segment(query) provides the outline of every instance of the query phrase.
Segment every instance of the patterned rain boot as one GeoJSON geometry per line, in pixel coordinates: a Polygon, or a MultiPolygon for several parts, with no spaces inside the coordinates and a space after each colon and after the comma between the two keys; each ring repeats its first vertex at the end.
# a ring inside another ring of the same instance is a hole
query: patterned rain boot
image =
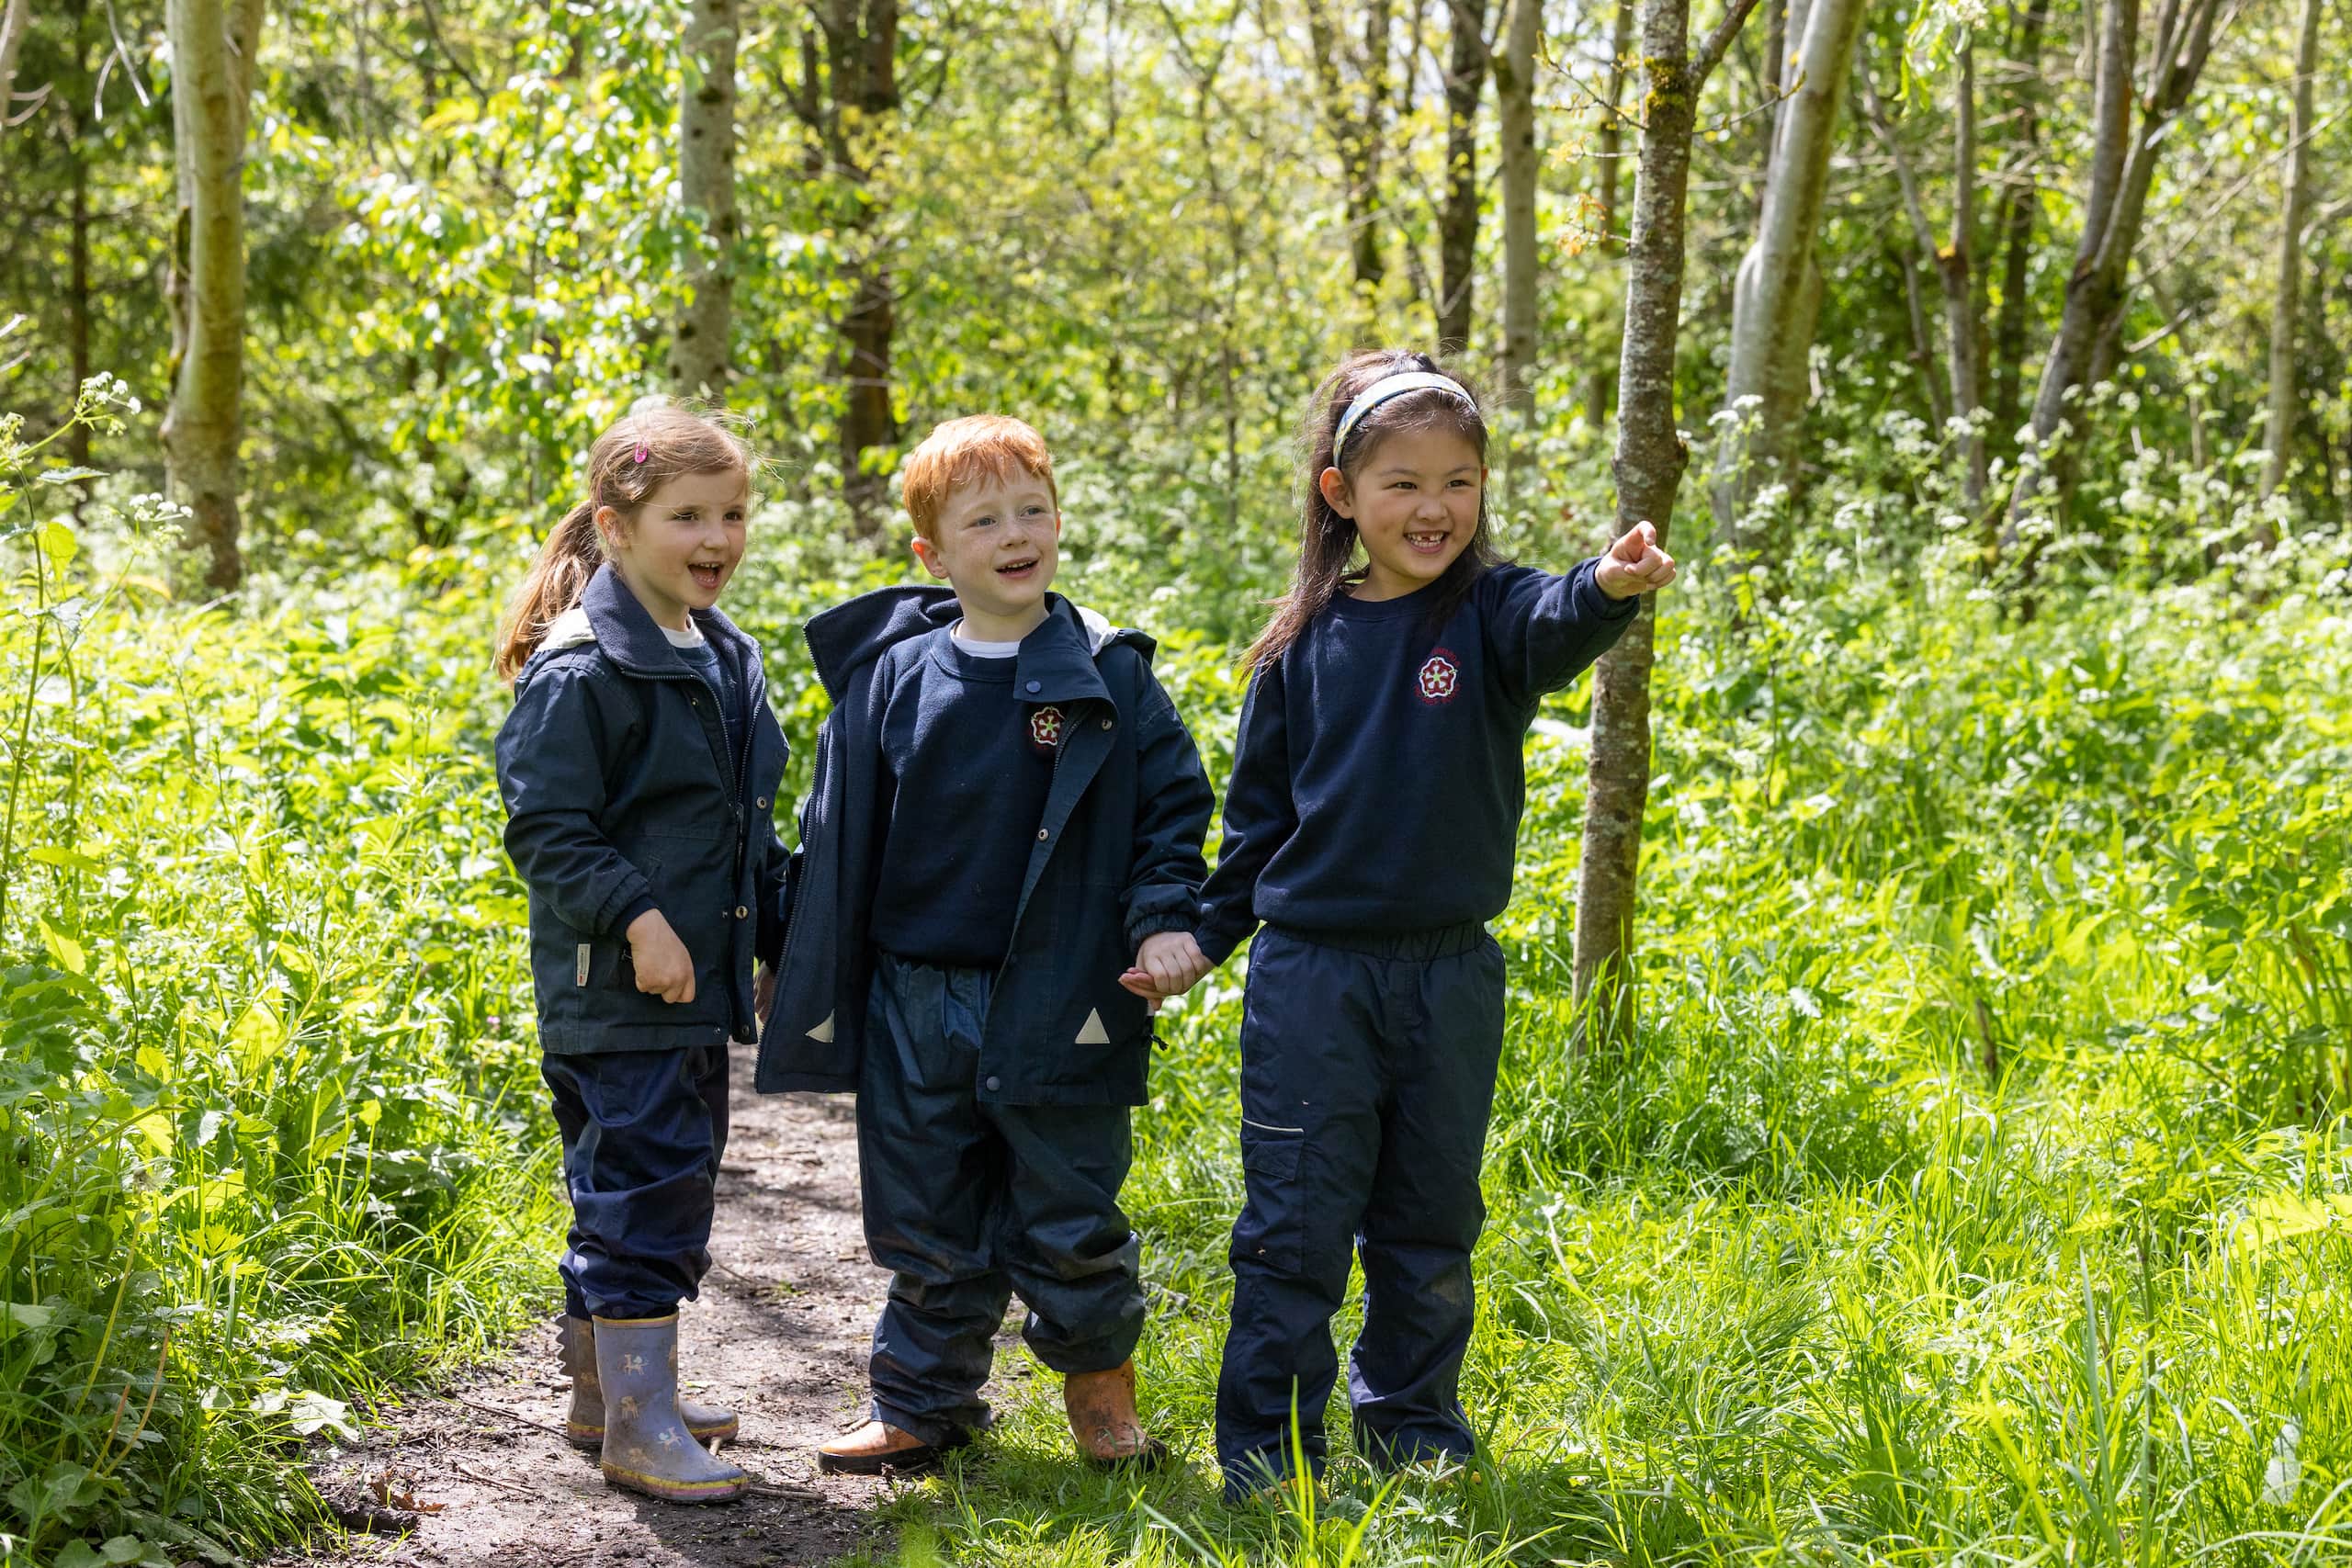
{"type": "Polygon", "coordinates": [[[1098,1467],[1156,1469],[1169,1458],[1168,1447],[1143,1429],[1135,1410],[1136,1372],[1132,1358],[1116,1368],[1091,1373],[1069,1374],[1065,1379],[1065,1410],[1081,1457],[1098,1467]]]}
{"type": "Polygon", "coordinates": [[[695,1503],[733,1500],[743,1495],[752,1482],[747,1472],[715,1458],[693,1438],[680,1417],[676,1390],[676,1313],[655,1319],[594,1321],[594,1351],[599,1385],[606,1402],[605,1436],[599,1467],[609,1483],[673,1502],[695,1503]]]}
{"type": "MultiPolygon", "coordinates": [[[[565,1424],[568,1439],[578,1448],[593,1449],[603,1444],[606,1416],[596,1369],[594,1323],[589,1319],[565,1316],[559,1326],[559,1345],[560,1367],[571,1378],[571,1402],[565,1424]]],[[[688,1432],[703,1444],[732,1439],[739,1434],[739,1419],[733,1412],[686,1398],[682,1394],[677,1401],[680,1416],[688,1432]]]]}

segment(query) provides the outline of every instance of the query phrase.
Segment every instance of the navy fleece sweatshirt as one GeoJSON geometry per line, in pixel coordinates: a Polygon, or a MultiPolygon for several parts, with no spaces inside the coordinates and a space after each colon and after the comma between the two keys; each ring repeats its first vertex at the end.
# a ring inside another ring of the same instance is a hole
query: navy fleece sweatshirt
{"type": "Polygon", "coordinates": [[[1566,685],[1612,645],[1639,609],[1638,598],[1613,602],[1599,590],[1589,560],[1562,577],[1512,565],[1487,570],[1442,626],[1431,625],[1434,588],[1379,603],[1340,597],[1250,686],[1240,723],[1218,864],[1204,889],[1200,944],[1211,962],[1222,962],[1262,920],[1306,931],[1408,932],[1493,918],[1508,904],[1524,790],[1522,743],[1542,695],[1566,685]]]}
{"type": "Polygon", "coordinates": [[[1062,726],[1060,710],[1017,701],[1014,658],[984,658],[964,651],[944,626],[899,645],[883,654],[894,678],[881,723],[880,750],[889,789],[884,847],[870,919],[874,945],[900,957],[940,965],[995,969],[1004,960],[1025,874],[1048,793],[1062,726]]]}

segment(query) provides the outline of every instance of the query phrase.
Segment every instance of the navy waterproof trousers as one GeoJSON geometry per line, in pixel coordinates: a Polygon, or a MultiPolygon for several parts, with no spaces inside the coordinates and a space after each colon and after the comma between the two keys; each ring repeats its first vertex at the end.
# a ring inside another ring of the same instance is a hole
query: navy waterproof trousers
{"type": "Polygon", "coordinates": [[[1468,1458],[1475,1441],[1458,1396],[1458,1375],[1475,1318],[1471,1253],[1486,1218],[1478,1175],[1501,1043],[1503,956],[1480,924],[1396,936],[1261,931],[1250,952],[1242,1031],[1241,1141],[1247,1198],[1230,1245],[1236,1288],[1216,1397],[1216,1446],[1230,1496],[1291,1472],[1293,1411],[1308,1468],[1319,1474],[1326,1451],[1324,1416],[1338,1371],[1329,1322],[1344,1300],[1352,1252],[1361,1256],[1366,1281],[1364,1323],[1350,1361],[1349,1393],[1357,1451],[1382,1469],[1429,1457],[1468,1458]]]}
{"type": "Polygon", "coordinates": [[[1131,1357],[1144,1324],[1138,1241],[1116,1198],[1131,1163],[1130,1112],[1126,1105],[1022,1106],[982,1100],[978,1068],[992,977],[984,970],[939,967],[878,954],[856,1104],[865,1227],[874,1262],[893,1271],[887,1302],[874,1332],[870,1361],[873,1416],[932,1444],[952,1442],[989,1423],[980,1393],[1012,1292],[1029,1307],[1023,1336],[1041,1361],[1064,1375],[1113,1369],[1131,1357]]]}
{"type": "Polygon", "coordinates": [[[665,1315],[696,1294],[709,1260],[715,1184],[729,1130],[728,1058],[725,1047],[715,1045],[598,1053],[547,1053],[542,1076],[552,1092],[573,1217],[560,1269],[569,1315],[634,1319],[665,1315]]]}

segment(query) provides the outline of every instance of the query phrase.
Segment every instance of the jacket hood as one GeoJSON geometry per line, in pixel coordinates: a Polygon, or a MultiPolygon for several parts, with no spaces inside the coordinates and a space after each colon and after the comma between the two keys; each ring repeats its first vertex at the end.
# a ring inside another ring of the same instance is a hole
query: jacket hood
{"type": "MultiPolygon", "coordinates": [[[[872,591],[823,612],[808,621],[804,633],[816,673],[830,695],[837,701],[852,675],[899,642],[956,623],[962,615],[952,588],[904,584],[872,591]]],[[[1140,631],[1116,627],[1098,613],[1077,606],[1061,594],[1048,592],[1046,600],[1049,619],[1062,622],[1091,658],[1098,658],[1110,647],[1120,644],[1134,647],[1148,659],[1156,649],[1155,640],[1140,631]]]]}
{"type": "MultiPolygon", "coordinates": [[[[662,630],[607,561],[592,578],[579,604],[549,623],[534,656],[593,643],[621,665],[639,673],[676,673],[684,668],[662,630]]],[[[713,642],[752,646],[727,616],[713,608],[690,612],[694,621],[713,642]]]]}

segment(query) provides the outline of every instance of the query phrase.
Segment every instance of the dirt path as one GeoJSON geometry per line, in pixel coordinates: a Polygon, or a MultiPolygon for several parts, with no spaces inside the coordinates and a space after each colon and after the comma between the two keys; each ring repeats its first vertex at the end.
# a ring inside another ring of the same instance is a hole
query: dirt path
{"type": "Polygon", "coordinates": [[[699,1302],[684,1308],[681,1357],[689,1390],[741,1413],[741,1438],[720,1451],[761,1478],[762,1488],[739,1504],[697,1507],[667,1505],[605,1486],[591,1456],[571,1449],[561,1437],[568,1384],[556,1368],[553,1322],[526,1335],[513,1361],[395,1412],[393,1425],[320,1468],[322,1493],[356,1502],[375,1483],[428,1507],[408,1537],[354,1535],[342,1548],[278,1561],[276,1568],[356,1568],[360,1565],[601,1568],[821,1563],[851,1551],[885,1483],[817,1474],[812,1447],[862,1416],[865,1344],[887,1280],[865,1258],[859,1222],[854,1134],[847,1098],[753,1095],[749,1050],[737,1053],[731,1134],[720,1178],[713,1268],[699,1302]]]}

